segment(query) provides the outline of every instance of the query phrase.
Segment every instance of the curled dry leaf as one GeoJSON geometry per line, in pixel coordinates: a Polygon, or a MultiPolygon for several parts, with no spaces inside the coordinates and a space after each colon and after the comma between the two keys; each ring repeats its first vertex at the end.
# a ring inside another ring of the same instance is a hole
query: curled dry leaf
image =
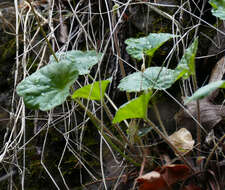
{"type": "Polygon", "coordinates": [[[171,189],[171,185],[187,178],[190,174],[191,173],[189,168],[185,165],[181,164],[178,164],[174,165],[166,165],[161,168],[155,170],[137,178],[137,182],[140,184],[139,189],[140,190],[169,190],[171,189]]]}
{"type": "Polygon", "coordinates": [[[195,142],[192,137],[191,133],[185,128],[181,128],[181,129],[175,132],[171,135],[170,134],[169,139],[174,146],[182,153],[188,152],[188,151],[192,150],[195,142]]]}
{"type": "MultiPolygon", "coordinates": [[[[225,106],[219,105],[215,105],[212,103],[206,98],[206,99],[199,100],[200,109],[200,113],[201,123],[207,132],[208,131],[209,131],[218,124],[222,122],[224,120],[225,116],[225,106]]],[[[188,112],[184,110],[180,110],[175,116],[175,118],[177,125],[186,128],[191,131],[192,135],[196,134],[196,122],[191,118],[190,113],[196,120],[197,118],[196,101],[194,101],[187,104],[187,108],[188,112]]]]}
{"type": "Polygon", "coordinates": [[[140,190],[167,190],[169,188],[166,182],[159,172],[155,171],[151,171],[153,172],[150,172],[144,175],[137,178],[137,182],[140,184],[139,189],[140,190]]]}

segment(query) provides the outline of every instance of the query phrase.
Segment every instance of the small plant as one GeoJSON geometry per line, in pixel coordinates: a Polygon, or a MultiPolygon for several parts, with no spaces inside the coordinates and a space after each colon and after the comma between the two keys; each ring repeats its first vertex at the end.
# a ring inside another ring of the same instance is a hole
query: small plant
{"type": "MultiPolygon", "coordinates": [[[[87,75],[92,78],[89,74],[91,67],[101,61],[103,55],[94,51],[87,51],[85,52],[72,50],[64,53],[58,53],[54,56],[50,56],[50,63],[23,80],[16,88],[18,95],[22,97],[27,107],[33,109],[39,109],[43,111],[47,111],[61,104],[70,96],[87,114],[90,119],[99,131],[111,146],[115,150],[128,161],[137,166],[141,165],[139,159],[124,148],[128,145],[131,150],[135,148],[129,139],[127,134],[121,129],[119,123],[127,119],[131,119],[130,123],[126,122],[129,134],[133,119],[141,119],[160,136],[192,171],[194,170],[176,146],[171,142],[163,125],[161,131],[148,117],[148,105],[155,90],[165,90],[169,88],[178,80],[182,78],[184,79],[193,78],[194,86],[196,85],[195,66],[195,57],[198,46],[198,39],[195,40],[186,51],[175,69],[169,69],[165,67],[158,67],[150,66],[151,60],[156,50],[167,41],[172,38],[178,38],[179,36],[163,33],[158,34],[149,34],[148,36],[140,38],[131,38],[126,40],[127,50],[131,57],[140,61],[142,60],[142,70],[129,75],[122,79],[118,87],[121,91],[132,92],[137,92],[139,96],[127,102],[119,108],[114,117],[105,102],[105,98],[110,99],[106,93],[107,86],[111,81],[111,79],[98,81],[93,81],[93,83],[82,87],[71,93],[73,85],[80,75],[87,75]],[[94,101],[101,101],[105,112],[120,136],[113,134],[103,122],[82,103],[81,98],[94,101]],[[146,65],[145,60],[147,55],[150,61],[146,65]]],[[[185,100],[185,103],[202,98],[206,96],[217,88],[225,88],[225,81],[217,81],[199,89],[190,97],[185,100]]],[[[142,136],[135,133],[140,143],[142,136]]],[[[144,150],[141,150],[146,157],[144,150]]],[[[137,132],[140,129],[136,128],[137,132]]],[[[146,133],[150,132],[147,129],[146,133]]]]}

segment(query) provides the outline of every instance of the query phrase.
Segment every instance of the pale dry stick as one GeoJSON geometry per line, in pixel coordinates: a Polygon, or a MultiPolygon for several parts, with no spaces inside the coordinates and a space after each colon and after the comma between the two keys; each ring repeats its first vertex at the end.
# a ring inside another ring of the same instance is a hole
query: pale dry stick
{"type": "MultiPolygon", "coordinates": [[[[110,44],[111,39],[114,34],[114,33],[116,30],[119,24],[122,20],[123,16],[125,13],[125,12],[130,4],[130,2],[133,0],[129,0],[125,3],[124,7],[125,5],[125,7],[118,19],[118,20],[114,27],[112,32],[106,42],[105,46],[103,50],[103,54],[104,56],[108,48],[109,42],[110,44]]],[[[101,52],[101,49],[100,50],[101,52]]]]}
{"type": "Polygon", "coordinates": [[[50,126],[51,119],[49,116],[48,123],[48,124],[44,140],[42,148],[41,157],[41,161],[40,161],[42,166],[50,178],[57,189],[60,190],[60,189],[57,183],[54,179],[53,177],[46,166],[45,167],[44,158],[45,150],[47,139],[48,133],[50,126]]]}
{"type": "Polygon", "coordinates": [[[38,23],[38,27],[39,26],[42,33],[46,42],[47,42],[49,48],[51,53],[52,53],[53,56],[56,61],[57,62],[58,62],[58,58],[57,58],[51,45],[43,28],[41,24],[38,16],[37,16],[35,11],[30,1],[31,0],[26,0],[29,4],[31,7],[32,12],[33,12],[38,23]]]}
{"type": "MultiPolygon", "coordinates": [[[[45,19],[35,8],[34,10],[35,14],[43,20],[44,20],[44,23],[48,23],[47,19],[45,19]]],[[[24,1],[24,2],[30,9],[30,6],[34,6],[32,5],[28,2],[26,2],[30,0],[24,1]]],[[[24,9],[23,8],[23,10],[24,10],[24,9]]]]}
{"type": "MultiPolygon", "coordinates": [[[[62,135],[66,142],[68,141],[67,145],[71,144],[70,145],[71,147],[75,147],[74,146],[78,148],[79,151],[79,146],[80,142],[79,141],[75,141],[69,137],[70,133],[64,133],[60,131],[57,127],[54,127],[55,130],[62,135]]],[[[84,152],[85,153],[93,158],[97,160],[99,160],[99,156],[98,158],[95,154],[95,152],[94,152],[87,147],[83,145],[82,144],[82,149],[84,152]]],[[[89,162],[84,160],[84,162],[88,163],[89,162]]],[[[78,128],[77,130],[79,130],[78,128]]]]}
{"type": "MultiPolygon", "coordinates": [[[[11,146],[13,143],[12,144],[12,139],[15,133],[16,127],[16,126],[15,124],[12,128],[12,131],[11,132],[8,140],[5,144],[3,148],[3,152],[2,150],[0,157],[0,162],[4,162],[4,159],[6,154],[9,150],[11,146]]],[[[10,189],[12,189],[13,185],[13,180],[11,175],[9,181],[10,181],[9,186],[10,189]]],[[[17,148],[17,146],[15,146],[11,148],[13,149],[11,150],[14,150],[15,155],[12,155],[14,159],[17,154],[16,150],[17,148]]],[[[17,123],[20,114],[17,114],[17,116],[14,120],[14,123],[17,123]]],[[[10,164],[12,165],[16,165],[15,160],[12,160],[10,164]]],[[[20,113],[22,108],[21,106],[16,109],[19,109],[19,113],[20,113]]],[[[11,166],[10,167],[11,169],[11,166]]]]}
{"type": "MultiPolygon", "coordinates": [[[[24,50],[26,51],[28,47],[27,41],[28,37],[27,33],[28,29],[28,27],[27,29],[28,23],[29,15],[31,11],[31,9],[29,6],[28,12],[26,14],[23,26],[24,26],[23,38],[24,44],[24,50]]],[[[21,132],[21,138],[23,134],[24,141],[22,142],[24,143],[26,142],[25,133],[26,129],[25,120],[26,115],[25,114],[25,105],[23,101],[22,100],[22,105],[21,103],[22,108],[21,121],[22,119],[21,125],[22,123],[21,127],[23,130],[22,134],[21,132]]],[[[22,190],[24,190],[25,186],[24,188],[26,165],[26,147],[24,147],[23,152],[23,166],[22,179],[21,186],[22,190]]],[[[26,58],[27,60],[27,53],[24,53],[22,58],[23,74],[23,78],[27,77],[26,76],[27,71],[26,67],[27,63],[26,58]]]]}
{"type": "Polygon", "coordinates": [[[54,51],[55,49],[54,33],[53,18],[53,12],[55,4],[55,0],[48,0],[48,8],[49,6],[48,15],[49,15],[48,18],[48,23],[51,33],[50,31],[51,35],[49,36],[50,38],[52,43],[51,44],[51,45],[54,51]]]}
{"type": "MultiPolygon", "coordinates": [[[[67,123],[66,125],[66,121],[64,118],[64,122],[65,130],[67,132],[61,134],[64,136],[64,137],[66,141],[66,143],[63,150],[62,154],[60,158],[60,160],[58,164],[58,168],[57,166],[58,169],[64,184],[68,190],[69,190],[69,188],[66,182],[64,176],[63,178],[63,174],[60,168],[65,152],[68,147],[67,148],[68,144],[69,141],[71,139],[69,138],[70,132],[67,131],[66,127],[67,123]]],[[[63,105],[63,109],[64,111],[64,107],[63,105]]],[[[70,121],[70,117],[68,117],[69,119],[70,121]]],[[[62,133],[59,131],[58,131],[58,132],[62,133]]],[[[80,149],[81,151],[81,148],[80,149]]]]}
{"type": "MultiPolygon", "coordinates": [[[[30,51],[45,41],[47,40],[44,38],[39,41],[29,49],[25,52],[25,51],[19,55],[18,56],[19,59],[22,55],[23,57],[23,54],[29,52],[30,51]]],[[[37,30],[34,35],[31,41],[30,39],[30,43],[31,42],[34,40],[35,40],[36,35],[38,35],[40,28],[39,26],[37,29],[37,30]]],[[[46,36],[48,40],[52,34],[53,33],[50,33],[47,35],[46,36]]],[[[58,25],[56,26],[54,31],[56,31],[60,25],[58,25]]],[[[42,27],[44,24],[41,24],[42,27]]],[[[47,45],[48,47],[48,42],[47,45]]]]}
{"type": "MultiPolygon", "coordinates": [[[[67,146],[69,146],[69,143],[71,147],[75,147],[74,146],[78,148],[79,151],[79,146],[80,142],[72,140],[69,136],[71,132],[70,133],[66,132],[68,133],[64,133],[57,128],[57,126],[54,126],[54,128],[58,133],[62,135],[66,142],[67,146]]],[[[95,154],[95,152],[94,152],[87,147],[83,145],[82,146],[82,150],[87,154],[97,160],[99,160],[99,156],[98,158],[95,154]]],[[[84,160],[84,162],[88,163],[89,162],[84,160]]],[[[78,128],[77,130],[79,130],[78,128]]]]}
{"type": "Polygon", "coordinates": [[[80,2],[78,2],[76,7],[75,8],[74,10],[72,6],[69,2],[69,4],[71,9],[78,22],[82,29],[85,35],[93,47],[96,49],[95,45],[90,36],[87,32],[82,23],[77,14],[77,10],[79,6],[80,2]]]}
{"type": "Polygon", "coordinates": [[[67,184],[62,172],[60,166],[61,168],[61,164],[63,160],[67,147],[68,143],[69,134],[65,136],[68,136],[65,138],[66,142],[65,147],[64,145],[63,152],[62,153],[58,164],[57,167],[62,179],[65,186],[67,190],[71,190],[70,189],[67,184]]]}
{"type": "MultiPolygon", "coordinates": [[[[16,17],[16,29],[15,33],[16,37],[16,65],[14,77],[14,88],[12,96],[11,107],[11,113],[14,114],[14,110],[15,94],[16,90],[15,89],[17,84],[18,72],[20,63],[19,60],[18,55],[19,57],[19,16],[18,1],[16,0],[14,0],[15,11],[16,17]]],[[[10,123],[12,123],[12,119],[14,118],[10,117],[10,123]]]]}
{"type": "MultiPolygon", "coordinates": [[[[21,182],[22,190],[25,190],[25,180],[26,164],[26,149],[24,146],[23,153],[23,168],[21,182]]],[[[22,124],[21,128],[23,129],[23,144],[25,144],[26,140],[26,133],[25,118],[25,106],[23,103],[23,107],[22,114],[24,117],[22,117],[22,124]]]]}
{"type": "Polygon", "coordinates": [[[98,0],[98,4],[99,6],[98,7],[99,13],[101,20],[102,23],[101,26],[102,24],[101,29],[101,34],[102,42],[99,46],[99,47],[100,52],[102,48],[103,50],[104,42],[103,44],[104,34],[104,30],[105,26],[104,19],[102,15],[103,15],[101,7],[101,0],[98,0]]]}
{"type": "Polygon", "coordinates": [[[224,33],[222,30],[220,30],[211,24],[201,18],[200,18],[189,11],[185,10],[187,9],[182,8],[182,10],[183,10],[192,16],[198,19],[202,22],[214,29],[219,33],[223,35],[225,35],[225,31],[224,33]]]}
{"type": "Polygon", "coordinates": [[[63,49],[65,51],[67,51],[69,47],[69,44],[71,40],[73,35],[72,35],[73,33],[73,29],[75,17],[73,16],[71,20],[71,26],[69,31],[68,34],[67,42],[64,44],[63,49]]]}
{"type": "MultiPolygon", "coordinates": [[[[93,175],[95,174],[91,174],[93,173],[87,168],[85,164],[82,160],[82,157],[80,157],[80,154],[74,150],[72,146],[68,143],[67,149],[68,147],[68,149],[74,156],[85,169],[91,177],[95,180],[97,180],[97,178],[93,175]]],[[[82,182],[81,183],[82,185],[82,182]]]]}
{"type": "MultiPolygon", "coordinates": [[[[101,104],[102,106],[103,104],[103,108],[101,105],[101,132],[99,130],[100,138],[100,165],[103,181],[104,186],[106,190],[107,190],[107,186],[105,178],[104,168],[103,161],[104,163],[103,158],[103,140],[104,138],[102,134],[103,132],[103,119],[104,121],[103,114],[104,101],[103,98],[104,94],[102,93],[101,78],[100,67],[101,63],[98,63],[98,68],[97,72],[99,73],[99,78],[100,84],[99,82],[100,92],[101,104]]],[[[107,144],[108,146],[108,143],[107,144]]]]}
{"type": "MultiPolygon", "coordinates": [[[[107,185],[106,185],[104,172],[103,165],[103,159],[102,154],[103,156],[102,149],[102,141],[103,143],[102,139],[103,141],[103,136],[101,135],[100,144],[100,161],[101,165],[100,163],[102,175],[103,181],[103,183],[105,187],[105,189],[107,189],[107,185]]],[[[100,75],[99,69],[100,71],[100,64],[99,62],[97,71],[96,74],[97,77],[97,73],[99,73],[100,75]]],[[[103,117],[103,111],[101,108],[101,117],[103,117]]],[[[102,127],[103,126],[102,119],[101,121],[101,125],[102,127]]],[[[103,131],[101,131],[100,135],[101,134],[102,134],[103,131]]],[[[95,80],[96,77],[94,77],[94,82],[95,80]]],[[[103,128],[101,127],[101,130],[103,130],[103,128]]]]}
{"type": "MultiPolygon", "coordinates": [[[[25,111],[22,112],[22,118],[21,116],[22,122],[21,129],[18,135],[15,132],[14,137],[15,138],[13,142],[16,141],[17,138],[19,138],[18,142],[16,143],[19,144],[23,136],[23,130],[25,130],[25,111]]],[[[25,18],[24,25],[24,32],[23,36],[24,40],[24,51],[26,51],[27,47],[27,42],[26,44],[27,38],[26,32],[27,30],[27,26],[30,10],[28,10],[28,11],[25,18]]],[[[23,55],[22,62],[23,69],[24,71],[23,76],[25,79],[27,71],[26,70],[26,59],[27,55],[25,52],[23,55]]],[[[24,110],[25,108],[25,106],[22,102],[21,106],[22,106],[24,110]]],[[[17,146],[16,144],[15,146],[17,146]]]]}
{"type": "MultiPolygon", "coordinates": [[[[183,13],[182,9],[179,8],[182,6],[184,6],[185,2],[184,4],[180,5],[176,12],[173,14],[173,18],[176,18],[176,15],[180,13],[179,18],[180,21],[181,19],[181,15],[182,17],[183,13]]],[[[175,29],[175,25],[178,30],[179,34],[183,35],[182,34],[182,28],[180,29],[178,29],[176,25],[172,20],[172,30],[174,34],[175,32],[174,33],[175,29]]],[[[177,52],[176,56],[178,61],[180,59],[179,56],[180,48],[178,44],[177,44],[176,48],[177,52]]],[[[183,47],[183,51],[185,48],[185,43],[183,38],[181,38],[182,45],[183,47]]],[[[181,24],[180,24],[181,26],[183,25],[181,24]]]]}
{"type": "MultiPolygon", "coordinates": [[[[113,16],[111,19],[111,15],[109,9],[109,4],[108,6],[107,0],[104,0],[105,2],[107,13],[108,17],[108,21],[111,35],[112,33],[116,33],[114,32],[113,31],[113,26],[114,28],[113,20],[113,16]]],[[[113,53],[115,51],[114,48],[114,40],[112,36],[111,37],[111,42],[112,46],[111,46],[113,53]]],[[[113,8],[111,7],[110,7],[111,10],[113,8]]],[[[109,3],[111,2],[109,1],[108,1],[109,3]]]]}
{"type": "Polygon", "coordinates": [[[124,166],[121,171],[119,176],[117,178],[116,184],[115,185],[113,189],[113,190],[117,190],[118,186],[121,182],[120,183],[121,179],[125,174],[122,173],[125,173],[125,168],[127,167],[124,166]]]}
{"type": "MultiPolygon", "coordinates": [[[[118,56],[119,57],[121,57],[120,47],[119,46],[118,32],[117,30],[119,29],[115,29],[115,31],[113,35],[115,46],[116,52],[118,56]]],[[[123,65],[123,62],[119,59],[119,63],[120,69],[122,76],[122,78],[126,77],[126,73],[123,65]]],[[[118,13],[113,12],[112,15],[112,24],[111,22],[113,29],[116,25],[116,14],[118,13]]],[[[129,94],[128,92],[126,93],[128,101],[131,99],[129,94]]],[[[113,52],[114,54],[114,51],[113,52]]]]}
{"type": "MultiPolygon", "coordinates": [[[[41,128],[40,126],[40,130],[37,131],[30,139],[26,141],[27,142],[18,149],[21,150],[30,143],[32,142],[30,141],[32,141],[42,132],[46,129],[47,129],[47,124],[44,124],[41,128]]],[[[48,126],[51,127],[51,125],[55,124],[55,125],[59,122],[61,122],[61,118],[57,118],[59,119],[55,119],[55,121],[51,123],[52,124],[48,126]]]]}
{"type": "Polygon", "coordinates": [[[38,65],[37,70],[39,70],[41,66],[42,68],[44,60],[46,54],[47,46],[47,44],[44,44],[44,48],[42,52],[42,56],[41,57],[38,65]]]}
{"type": "MultiPolygon", "coordinates": [[[[76,13],[79,5],[79,2],[73,11],[73,9],[71,3],[70,5],[73,12],[77,20],[82,28],[83,31],[86,37],[86,41],[88,38],[92,43],[93,46],[95,47],[93,43],[90,36],[86,31],[83,24],[82,23],[78,17],[76,13]]],[[[88,108],[85,109],[84,118],[86,117],[87,109],[88,108]]],[[[83,135],[82,134],[84,133],[81,133],[80,139],[82,142],[82,137],[83,135]]],[[[96,72],[96,77],[99,69],[99,68],[98,66],[98,70],[96,72]]],[[[89,101],[89,99],[87,104],[88,106],[89,101]]]]}
{"type": "MultiPolygon", "coordinates": [[[[94,30],[92,22],[90,22],[91,34],[92,32],[93,39],[95,46],[96,48],[97,46],[97,40],[96,39],[94,30]]],[[[88,7],[89,5],[89,12],[88,16],[89,16],[88,20],[92,20],[91,19],[92,12],[91,1],[89,0],[88,7]]]]}

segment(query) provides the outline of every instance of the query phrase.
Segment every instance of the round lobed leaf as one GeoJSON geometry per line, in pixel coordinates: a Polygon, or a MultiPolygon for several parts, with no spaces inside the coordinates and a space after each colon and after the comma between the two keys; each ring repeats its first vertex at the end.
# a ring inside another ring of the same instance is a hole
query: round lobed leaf
{"type": "Polygon", "coordinates": [[[58,105],[62,104],[66,99],[70,95],[69,90],[71,86],[75,81],[78,77],[79,72],[78,72],[76,67],[72,64],[66,60],[62,60],[61,63],[52,63],[45,66],[40,69],[25,79],[18,85],[16,90],[19,96],[22,96],[27,107],[34,109],[39,109],[43,111],[46,111],[51,109],[58,105]]]}
{"type": "Polygon", "coordinates": [[[144,72],[136,72],[132,74],[129,75],[121,80],[119,85],[118,88],[123,91],[132,92],[138,92],[143,90],[154,89],[160,89],[158,90],[166,89],[172,86],[172,84],[176,81],[178,73],[177,71],[165,68],[166,67],[149,67],[151,68],[147,68],[144,72]]]}

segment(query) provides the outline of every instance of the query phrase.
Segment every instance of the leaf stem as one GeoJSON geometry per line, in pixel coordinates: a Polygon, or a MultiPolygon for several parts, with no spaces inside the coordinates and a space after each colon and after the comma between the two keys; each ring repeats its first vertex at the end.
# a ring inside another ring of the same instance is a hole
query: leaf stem
{"type": "MultiPolygon", "coordinates": [[[[129,156],[122,152],[111,140],[107,135],[103,133],[100,127],[101,125],[105,131],[110,135],[110,137],[122,147],[124,147],[124,146],[111,132],[106,126],[102,124],[102,123],[91,111],[86,108],[80,100],[76,99],[73,100],[82,108],[82,109],[86,111],[89,118],[90,118],[94,125],[103,136],[106,140],[114,149],[115,150],[123,157],[127,160],[134,164],[136,166],[141,166],[131,157],[133,156],[129,156]]],[[[131,155],[131,152],[130,154],[128,150],[127,152],[131,155]]]]}
{"type": "Polygon", "coordinates": [[[168,134],[164,125],[161,118],[158,108],[155,102],[153,100],[152,102],[154,111],[156,115],[157,119],[159,122],[160,126],[162,129],[162,130],[167,137],[168,135],[168,134]]]}
{"type": "MultiPolygon", "coordinates": [[[[114,124],[113,126],[114,126],[124,141],[131,147],[132,147],[132,146],[123,132],[120,128],[118,124],[114,124]]],[[[112,122],[113,118],[113,117],[108,107],[104,101],[103,99],[103,106],[105,110],[107,115],[112,122]]]]}

